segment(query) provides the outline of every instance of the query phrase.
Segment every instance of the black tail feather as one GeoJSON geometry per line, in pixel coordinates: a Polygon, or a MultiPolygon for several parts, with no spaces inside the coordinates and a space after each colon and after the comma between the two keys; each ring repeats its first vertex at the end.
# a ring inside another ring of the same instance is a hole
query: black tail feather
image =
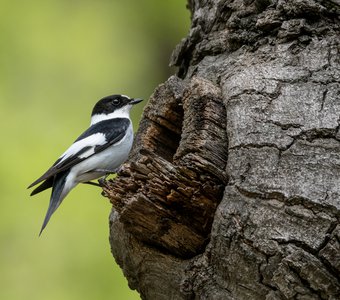
{"type": "Polygon", "coordinates": [[[42,226],[39,235],[40,236],[42,232],[47,225],[52,215],[56,210],[59,206],[65,197],[67,193],[65,195],[64,186],[65,188],[66,178],[69,173],[69,169],[68,171],[62,172],[58,174],[54,177],[53,183],[52,192],[48,209],[42,226]]]}
{"type": "Polygon", "coordinates": [[[41,192],[47,189],[52,187],[53,185],[53,178],[50,178],[46,180],[40,185],[32,191],[30,195],[32,196],[41,192]]]}

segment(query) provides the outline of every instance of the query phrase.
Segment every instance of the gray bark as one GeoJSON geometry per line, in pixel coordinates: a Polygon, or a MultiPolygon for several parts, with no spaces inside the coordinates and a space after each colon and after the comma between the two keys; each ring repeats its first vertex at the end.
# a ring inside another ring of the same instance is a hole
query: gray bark
{"type": "Polygon", "coordinates": [[[340,35],[340,1],[334,0],[190,0],[188,6],[192,13],[192,26],[187,38],[179,44],[172,55],[172,64],[180,67],[178,73],[156,89],[144,113],[130,160],[117,179],[107,183],[103,193],[112,200],[113,208],[110,218],[110,241],[114,257],[122,268],[131,288],[138,290],[144,299],[340,299],[340,230],[339,219],[340,197],[340,69],[339,55],[340,35]]]}

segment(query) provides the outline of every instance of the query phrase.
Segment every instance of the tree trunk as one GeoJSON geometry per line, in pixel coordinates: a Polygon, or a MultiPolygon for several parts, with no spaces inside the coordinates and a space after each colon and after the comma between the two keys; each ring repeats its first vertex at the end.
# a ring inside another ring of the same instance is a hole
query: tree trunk
{"type": "Polygon", "coordinates": [[[190,0],[188,6],[192,14],[192,25],[188,37],[179,44],[173,53],[172,64],[180,67],[178,73],[156,89],[144,113],[129,162],[116,180],[107,183],[103,193],[112,200],[113,208],[110,218],[110,239],[113,255],[122,268],[131,288],[137,289],[144,299],[340,299],[340,230],[339,219],[340,197],[340,71],[339,55],[340,35],[340,0],[190,0]]]}

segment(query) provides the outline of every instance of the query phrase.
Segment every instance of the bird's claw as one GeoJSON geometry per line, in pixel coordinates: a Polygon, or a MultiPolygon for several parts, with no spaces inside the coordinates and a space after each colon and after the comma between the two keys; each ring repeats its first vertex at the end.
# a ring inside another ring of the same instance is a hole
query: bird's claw
{"type": "Polygon", "coordinates": [[[105,175],[105,176],[98,179],[99,186],[103,187],[104,185],[105,187],[106,179],[107,178],[109,174],[105,175]]]}

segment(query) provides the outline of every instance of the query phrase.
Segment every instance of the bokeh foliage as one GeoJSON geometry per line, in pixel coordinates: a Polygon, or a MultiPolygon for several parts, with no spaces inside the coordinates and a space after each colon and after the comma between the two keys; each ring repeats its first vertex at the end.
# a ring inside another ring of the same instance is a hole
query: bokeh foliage
{"type": "MultiPolygon", "coordinates": [[[[139,299],[138,293],[129,290],[127,283],[110,252],[108,238],[108,217],[111,207],[107,199],[100,196],[100,190],[92,186],[82,185],[73,190],[52,218],[41,238],[37,237],[49,201],[49,191],[30,198],[26,186],[39,176],[70,144],[88,126],[91,108],[99,98],[115,92],[148,99],[154,88],[173,72],[167,66],[170,52],[186,33],[189,25],[189,13],[185,8],[186,0],[159,1],[155,0],[105,0],[97,1],[57,0],[37,1],[0,0],[0,116],[2,131],[0,154],[0,187],[1,191],[0,214],[0,299],[58,299],[69,300],[104,299],[139,299]]],[[[142,109],[135,109],[132,113],[136,126],[142,109]]]]}

